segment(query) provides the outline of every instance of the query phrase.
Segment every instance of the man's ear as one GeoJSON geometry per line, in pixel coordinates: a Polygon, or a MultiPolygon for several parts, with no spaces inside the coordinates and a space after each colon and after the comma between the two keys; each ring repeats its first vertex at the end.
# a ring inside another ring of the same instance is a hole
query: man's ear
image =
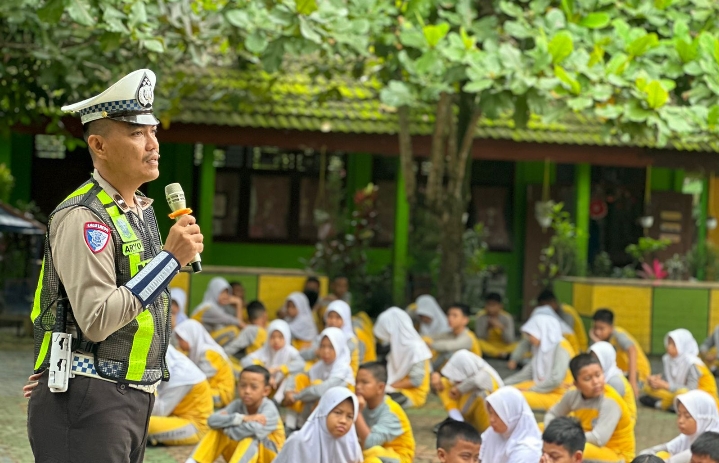
{"type": "Polygon", "coordinates": [[[441,448],[437,449],[437,456],[439,460],[441,463],[445,463],[446,462],[447,454],[445,450],[441,448]]]}
{"type": "Polygon", "coordinates": [[[572,461],[576,463],[581,463],[583,460],[583,452],[581,451],[576,451],[573,456],[572,461]]]}
{"type": "Polygon", "coordinates": [[[98,158],[103,160],[107,158],[106,151],[106,142],[102,136],[97,134],[93,134],[89,136],[87,141],[88,147],[93,155],[98,158]]]}
{"type": "Polygon", "coordinates": [[[263,395],[264,397],[268,397],[271,393],[271,386],[268,384],[266,384],[264,390],[263,395]]]}

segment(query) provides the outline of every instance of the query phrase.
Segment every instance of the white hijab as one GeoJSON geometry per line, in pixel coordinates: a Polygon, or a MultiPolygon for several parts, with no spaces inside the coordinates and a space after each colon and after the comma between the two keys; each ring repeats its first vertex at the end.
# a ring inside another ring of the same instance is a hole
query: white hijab
{"type": "Polygon", "coordinates": [[[697,426],[696,432],[691,435],[680,434],[679,436],[667,443],[668,452],[673,455],[690,449],[691,445],[696,439],[700,435],[708,431],[719,432],[719,414],[715,400],[711,395],[704,391],[700,390],[693,390],[678,396],[674,399],[674,408],[678,411],[678,402],[681,402],[696,422],[697,426]]]}
{"type": "Polygon", "coordinates": [[[399,307],[391,307],[380,314],[374,326],[374,334],[380,341],[385,343],[389,342],[390,348],[387,365],[388,375],[387,385],[390,385],[405,378],[414,364],[426,360],[431,359],[432,355],[430,350],[415,329],[409,315],[399,307]]]}
{"type": "Polygon", "coordinates": [[[216,277],[211,279],[205,292],[203,298],[203,303],[210,303],[214,305],[219,306],[218,301],[220,294],[225,290],[231,293],[232,289],[231,286],[227,280],[221,277],[216,277]]]}
{"type": "MultiPolygon", "coordinates": [[[[243,367],[250,366],[256,359],[267,369],[278,367],[288,364],[292,358],[300,354],[291,344],[291,334],[289,325],[283,320],[278,319],[271,322],[267,330],[267,339],[262,347],[251,354],[243,358],[241,362],[243,367]],[[270,345],[270,339],[272,335],[276,331],[281,333],[285,341],[285,346],[279,350],[275,351],[270,345]]],[[[280,380],[283,374],[278,372],[280,380]]]]}
{"type": "Polygon", "coordinates": [[[188,356],[198,366],[204,364],[204,358],[207,351],[211,350],[220,354],[223,358],[228,359],[227,355],[223,349],[211,336],[201,323],[193,319],[190,319],[175,327],[174,331],[179,337],[188,342],[190,349],[188,356]]]}
{"type": "Polygon", "coordinates": [[[287,298],[285,302],[285,310],[287,306],[287,301],[292,301],[298,310],[298,315],[293,318],[287,317],[284,319],[288,322],[293,337],[303,341],[311,341],[315,339],[317,335],[317,329],[307,296],[301,292],[292,292],[287,298]]]}
{"type": "Polygon", "coordinates": [[[350,397],[354,406],[354,421],[358,416],[358,402],[356,396],[345,387],[333,387],[322,396],[317,406],[301,429],[290,436],[279,453],[274,460],[274,463],[361,463],[363,459],[362,451],[357,436],[354,423],[346,435],[338,439],[333,437],[327,429],[327,417],[333,409],[350,397]]]}
{"type": "Polygon", "coordinates": [[[176,302],[179,308],[179,312],[175,316],[175,323],[178,324],[183,322],[188,319],[186,312],[187,298],[186,294],[184,290],[180,288],[171,288],[170,293],[171,297],[171,301],[176,302]]]}
{"type": "Polygon", "coordinates": [[[489,365],[485,360],[473,353],[465,349],[461,349],[453,354],[442,369],[441,374],[455,384],[463,382],[473,377],[483,371],[489,374],[497,383],[499,387],[505,386],[501,378],[494,368],[489,365]]]}
{"type": "Polygon", "coordinates": [[[320,380],[324,381],[332,377],[340,377],[347,383],[353,385],[355,384],[354,374],[350,365],[351,357],[349,349],[347,345],[347,339],[342,331],[338,328],[331,327],[324,329],[320,335],[320,342],[325,336],[330,341],[335,351],[336,355],[334,362],[328,364],[321,360],[317,361],[310,369],[308,373],[311,381],[320,380]]]}
{"type": "Polygon", "coordinates": [[[498,435],[490,426],[482,435],[482,444],[480,452],[480,461],[490,463],[506,463],[510,461],[517,462],[538,462],[542,455],[543,444],[541,434],[533,414],[524,396],[516,389],[512,387],[503,387],[488,396],[486,400],[492,407],[502,421],[507,427],[507,432],[498,435]]]}
{"type": "Polygon", "coordinates": [[[451,332],[446,315],[434,297],[430,295],[423,295],[417,298],[416,303],[417,306],[416,311],[417,315],[425,316],[431,318],[432,322],[428,325],[422,323],[420,326],[420,334],[428,336],[447,333],[451,332]]]}
{"type": "Polygon", "coordinates": [[[166,355],[166,361],[168,370],[170,374],[170,379],[166,382],[161,382],[159,386],[159,392],[166,390],[184,386],[198,384],[206,380],[205,374],[186,356],[177,350],[172,345],[168,345],[168,349],[166,355]]]}
{"type": "Polygon", "coordinates": [[[343,324],[341,329],[349,341],[355,336],[352,324],[352,315],[350,306],[345,302],[341,300],[335,300],[328,305],[324,316],[327,321],[327,316],[331,311],[336,313],[343,319],[343,324]]]}
{"type": "Polygon", "coordinates": [[[550,374],[553,367],[555,352],[563,338],[561,328],[559,322],[553,317],[548,315],[538,314],[530,317],[530,319],[522,326],[521,331],[531,335],[540,340],[540,345],[538,348],[533,346],[532,351],[533,381],[536,383],[542,383],[550,374]]]}
{"type": "Polygon", "coordinates": [[[677,357],[673,358],[667,353],[662,357],[664,372],[668,382],[673,386],[685,386],[690,368],[694,365],[701,365],[702,361],[697,356],[699,352],[698,344],[691,333],[686,329],[681,328],[669,332],[664,339],[665,349],[668,345],[670,337],[674,342],[678,353],[677,357]]]}
{"type": "Polygon", "coordinates": [[[548,305],[544,305],[535,308],[532,313],[530,317],[536,315],[548,315],[556,319],[559,323],[563,334],[574,334],[574,329],[567,324],[552,307],[548,305]]]}
{"type": "Polygon", "coordinates": [[[616,352],[614,348],[610,343],[603,341],[599,341],[590,346],[590,351],[595,353],[604,373],[605,381],[608,381],[615,376],[625,377],[623,373],[616,365],[616,352]]]}

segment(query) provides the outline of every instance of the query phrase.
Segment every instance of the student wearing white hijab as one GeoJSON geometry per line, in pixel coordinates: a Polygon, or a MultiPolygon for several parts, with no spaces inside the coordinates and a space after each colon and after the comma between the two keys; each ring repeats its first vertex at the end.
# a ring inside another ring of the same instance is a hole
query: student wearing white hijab
{"type": "Polygon", "coordinates": [[[170,375],[169,381],[159,383],[157,394],[149,424],[148,433],[148,442],[155,444],[174,445],[189,445],[196,444],[208,430],[207,420],[213,411],[213,399],[209,384],[204,374],[191,360],[170,345],[166,355],[166,362],[170,375]]]}
{"type": "Polygon", "coordinates": [[[680,395],[675,398],[674,406],[677,411],[677,423],[681,434],[670,441],[642,451],[640,454],[654,454],[670,463],[689,463],[691,459],[690,445],[702,434],[708,431],[719,432],[719,415],[715,399],[704,391],[694,390],[680,395]]]}
{"type": "Polygon", "coordinates": [[[621,369],[619,369],[616,363],[616,351],[610,343],[603,341],[599,341],[590,346],[590,350],[597,358],[602,368],[606,383],[614,388],[626,403],[633,421],[636,422],[637,416],[636,400],[633,389],[624,375],[621,369]]]}
{"type": "Polygon", "coordinates": [[[342,387],[333,387],[326,391],[303,427],[289,437],[284,446],[273,463],[362,463],[363,455],[355,429],[354,423],[358,415],[358,401],[356,397],[349,389],[342,387]]]}
{"type": "Polygon", "coordinates": [[[171,288],[170,292],[171,298],[171,310],[173,317],[174,321],[174,325],[181,323],[188,319],[186,312],[187,297],[185,291],[180,288],[171,288]]]}
{"type": "Polygon", "coordinates": [[[527,337],[532,347],[532,360],[518,372],[503,381],[507,385],[513,385],[520,390],[533,410],[545,411],[561,400],[563,394],[573,383],[573,379],[569,370],[569,362],[574,355],[574,351],[568,341],[563,337],[559,323],[556,319],[548,315],[539,314],[533,316],[523,325],[521,330],[527,337]]]}
{"type": "Polygon", "coordinates": [[[420,317],[420,321],[425,316],[430,322],[421,321],[420,328],[420,334],[423,336],[428,336],[440,334],[449,333],[451,329],[448,323],[446,315],[434,297],[430,295],[422,295],[417,298],[416,303],[416,315],[420,317]]]}
{"type": "Polygon", "coordinates": [[[200,323],[195,320],[189,320],[175,327],[174,333],[181,348],[188,352],[188,356],[203,372],[207,378],[212,390],[215,406],[219,408],[227,406],[235,397],[236,393],[235,379],[232,366],[229,359],[223,349],[210,335],[200,323]]]}
{"type": "MultiPolygon", "coordinates": [[[[580,345],[580,342],[573,328],[549,305],[542,305],[535,308],[530,315],[530,319],[535,316],[540,315],[544,315],[553,318],[559,323],[562,335],[568,341],[575,353],[583,350],[580,345]]],[[[524,359],[531,351],[531,345],[525,337],[519,341],[510,356],[510,361],[516,363],[524,359]]]]}
{"type": "Polygon", "coordinates": [[[480,357],[465,348],[454,353],[441,370],[432,374],[432,385],[443,404],[450,418],[459,421],[466,421],[481,433],[489,427],[489,417],[486,410],[485,400],[488,395],[494,392],[504,385],[502,380],[496,370],[480,357]]]}
{"type": "Polygon", "coordinates": [[[387,363],[388,379],[386,389],[387,393],[404,408],[419,407],[425,404],[430,387],[430,362],[432,355],[430,350],[414,328],[410,316],[404,311],[397,307],[391,307],[380,314],[374,327],[374,334],[379,341],[390,346],[390,351],[387,357],[387,363]]]}
{"type": "Polygon", "coordinates": [[[690,390],[699,389],[708,393],[717,400],[717,387],[715,378],[709,369],[698,356],[699,350],[698,345],[692,334],[687,330],[682,328],[669,332],[665,337],[664,342],[667,352],[663,357],[663,375],[653,375],[649,377],[643,389],[644,396],[640,397],[640,402],[647,406],[667,410],[673,405],[674,399],[677,395],[690,390]]]}
{"type": "MultiPolygon", "coordinates": [[[[350,355],[350,365],[355,376],[360,363],[359,343],[353,327],[352,321],[351,308],[347,303],[341,300],[335,300],[328,305],[324,314],[325,327],[333,327],[341,329],[347,340],[347,344],[350,355]]],[[[317,357],[317,351],[321,340],[318,335],[311,347],[303,349],[300,353],[304,360],[313,364],[317,357]]]]}
{"type": "Polygon", "coordinates": [[[301,292],[293,292],[286,299],[284,306],[281,310],[285,315],[284,319],[289,324],[292,335],[292,344],[300,351],[311,346],[317,335],[317,329],[307,296],[301,292]]]}
{"type": "Polygon", "coordinates": [[[480,453],[480,461],[487,463],[521,463],[538,462],[542,455],[543,444],[540,431],[529,405],[522,394],[516,389],[512,387],[503,387],[487,397],[488,411],[490,418],[490,427],[482,435],[482,443],[480,453]]]}
{"type": "Polygon", "coordinates": [[[243,303],[240,299],[232,295],[232,288],[225,278],[219,277],[211,279],[205,292],[201,303],[192,313],[191,318],[199,321],[222,347],[236,337],[245,325],[242,315],[243,303]]]}

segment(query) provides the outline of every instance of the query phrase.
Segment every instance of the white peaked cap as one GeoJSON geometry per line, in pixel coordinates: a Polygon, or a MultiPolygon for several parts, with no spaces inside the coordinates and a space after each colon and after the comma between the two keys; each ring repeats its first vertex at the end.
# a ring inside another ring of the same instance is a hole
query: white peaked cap
{"type": "Polygon", "coordinates": [[[100,94],[75,104],[64,106],[60,109],[66,112],[80,113],[82,124],[105,118],[142,125],[156,125],[160,122],[152,113],[152,104],[154,100],[154,89],[156,78],[154,72],[148,69],[141,69],[128,74],[106,90],[100,94]]]}

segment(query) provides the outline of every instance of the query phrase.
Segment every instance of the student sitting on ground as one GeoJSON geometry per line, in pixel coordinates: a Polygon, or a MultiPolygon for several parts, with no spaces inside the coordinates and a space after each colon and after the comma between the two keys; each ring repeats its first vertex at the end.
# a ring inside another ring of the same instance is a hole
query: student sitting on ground
{"type": "Polygon", "coordinates": [[[706,432],[698,437],[691,447],[692,458],[690,463],[719,463],[719,433],[715,432],[706,432]]]}
{"type": "MultiPolygon", "coordinates": [[[[334,327],[342,330],[347,340],[348,348],[350,355],[350,365],[355,376],[359,365],[359,344],[352,325],[351,310],[348,304],[343,301],[338,300],[330,303],[325,312],[324,319],[326,327],[334,327]]],[[[316,340],[311,347],[306,348],[300,351],[302,357],[307,363],[313,364],[317,357],[317,351],[320,340],[316,340]]]]}
{"type": "Polygon", "coordinates": [[[212,392],[215,408],[227,406],[235,397],[235,379],[231,363],[224,351],[212,338],[202,325],[195,320],[189,320],[175,327],[174,333],[182,350],[188,353],[188,357],[200,368],[207,378],[212,392]]]}
{"type": "MultiPolygon", "coordinates": [[[[265,306],[259,301],[254,300],[247,305],[247,310],[249,322],[235,338],[224,346],[225,352],[233,359],[238,360],[245,356],[253,353],[260,349],[265,343],[267,339],[267,333],[266,329],[268,320],[268,316],[265,306]]],[[[239,368],[239,362],[234,362],[236,363],[239,368]]]]}
{"type": "Polygon", "coordinates": [[[252,365],[259,365],[267,369],[270,373],[270,386],[272,391],[271,396],[280,404],[283,399],[284,386],[286,379],[304,371],[305,363],[298,352],[291,344],[291,337],[289,325],[283,320],[275,320],[270,323],[267,331],[269,336],[263,347],[242,359],[241,364],[242,368],[246,368],[252,365]]]}
{"type": "Polygon", "coordinates": [[[691,459],[690,445],[703,433],[707,431],[719,431],[719,414],[715,400],[706,392],[698,390],[693,390],[676,397],[674,406],[677,413],[677,425],[681,434],[669,442],[652,447],[641,452],[643,454],[654,454],[671,463],[689,463],[691,459]]]}
{"type": "Polygon", "coordinates": [[[558,417],[552,421],[542,434],[543,446],[543,453],[539,463],[581,463],[583,460],[583,452],[585,447],[586,441],[585,433],[580,424],[576,419],[568,417],[558,417]]]}
{"type": "MultiPolygon", "coordinates": [[[[559,325],[561,334],[568,342],[574,352],[578,352],[579,344],[573,329],[555,312],[553,308],[547,305],[535,307],[531,314],[530,320],[534,317],[541,315],[550,317],[556,320],[559,325]]],[[[518,365],[523,363],[528,355],[531,355],[532,346],[528,339],[525,337],[517,343],[515,350],[511,353],[508,364],[508,368],[512,370],[516,369],[518,365]]]]}
{"type": "Polygon", "coordinates": [[[374,325],[371,319],[363,310],[352,317],[352,324],[359,343],[359,350],[360,364],[377,360],[376,343],[373,332],[374,325]]]}
{"type": "Polygon", "coordinates": [[[160,383],[148,427],[148,443],[154,445],[158,444],[169,445],[192,445],[198,443],[207,431],[207,420],[213,411],[213,396],[208,382],[203,372],[188,358],[170,345],[166,355],[166,362],[170,377],[169,381],[160,383]]]}
{"type": "Polygon", "coordinates": [[[223,277],[215,277],[210,281],[204,294],[203,301],[193,312],[191,318],[200,322],[218,344],[224,345],[236,337],[245,325],[243,318],[243,301],[231,294],[232,289],[229,283],[223,277]]]}
{"type": "Polygon", "coordinates": [[[482,435],[482,445],[480,455],[480,461],[490,463],[521,463],[538,462],[542,455],[542,443],[540,431],[530,408],[524,396],[516,389],[512,387],[503,387],[487,397],[487,407],[490,420],[490,427],[482,435]]]}
{"type": "Polygon", "coordinates": [[[185,291],[180,288],[173,288],[170,290],[171,302],[172,325],[173,327],[180,323],[181,323],[188,319],[186,312],[187,298],[185,291]]]}
{"type": "Polygon", "coordinates": [[[480,448],[482,441],[479,432],[470,425],[466,423],[452,420],[447,420],[442,424],[437,433],[436,445],[438,460],[442,463],[456,463],[477,462],[479,457],[480,448]]]}
{"type": "Polygon", "coordinates": [[[568,341],[562,337],[559,322],[551,316],[538,314],[531,317],[522,327],[523,332],[532,346],[532,359],[521,370],[504,380],[505,385],[513,385],[522,392],[532,410],[547,410],[559,401],[572,383],[571,374],[569,370],[569,362],[574,353],[568,341]]]}
{"type": "Polygon", "coordinates": [[[350,359],[345,336],[340,329],[331,327],[323,330],[318,355],[319,361],[312,366],[307,374],[298,374],[294,379],[294,385],[288,384],[284,396],[284,405],[290,407],[285,422],[287,427],[291,429],[302,426],[303,421],[310,413],[315,404],[330,388],[339,386],[354,388],[355,378],[350,366],[350,359]]]}
{"type": "Polygon", "coordinates": [[[646,382],[651,373],[650,364],[643,350],[634,337],[621,327],[614,325],[614,313],[608,309],[598,309],[593,316],[593,324],[589,334],[592,342],[607,341],[616,349],[616,364],[627,376],[635,397],[639,397],[640,383],[646,382]]]}
{"type": "Polygon", "coordinates": [[[560,302],[554,293],[550,289],[546,289],[537,297],[537,305],[542,306],[546,305],[550,306],[561,319],[570,326],[576,337],[576,341],[575,352],[584,352],[588,347],[588,340],[584,325],[581,318],[576,310],[570,305],[560,302]]]}
{"type": "Polygon", "coordinates": [[[277,456],[273,463],[361,463],[364,459],[355,429],[354,423],[358,416],[358,401],[356,397],[349,389],[342,387],[334,387],[328,390],[322,396],[317,406],[301,430],[294,433],[288,438],[283,448],[277,456]]]}
{"type": "Polygon", "coordinates": [[[470,315],[470,308],[465,304],[459,303],[455,303],[449,307],[447,314],[447,320],[451,331],[447,333],[434,335],[423,337],[433,354],[433,368],[435,371],[440,369],[452,355],[455,352],[465,349],[481,357],[482,353],[474,333],[467,329],[470,315]]]}
{"type": "Polygon", "coordinates": [[[700,353],[702,358],[705,362],[712,372],[716,372],[718,364],[717,359],[717,349],[719,349],[719,325],[717,325],[709,336],[704,341],[700,346],[700,353]]]}
{"type": "Polygon", "coordinates": [[[325,312],[330,303],[338,300],[343,301],[350,305],[352,304],[352,295],[349,290],[349,281],[347,277],[343,275],[336,275],[330,283],[330,293],[321,300],[313,309],[315,312],[315,317],[319,327],[324,319],[325,312]]]}
{"type": "Polygon", "coordinates": [[[421,336],[430,336],[439,335],[452,332],[446,315],[434,297],[430,295],[422,295],[416,299],[416,314],[419,318],[420,322],[419,332],[421,336]]]}
{"type": "Polygon", "coordinates": [[[360,365],[356,381],[356,391],[359,403],[359,415],[355,424],[357,434],[364,453],[364,463],[412,463],[415,455],[415,442],[410,422],[401,406],[384,393],[387,380],[387,370],[381,363],[373,362],[360,365]]]}
{"type": "Polygon", "coordinates": [[[432,354],[413,326],[410,316],[404,311],[396,307],[391,307],[380,314],[374,327],[374,334],[381,343],[389,344],[390,351],[387,357],[388,383],[386,390],[391,397],[404,408],[419,407],[425,405],[430,386],[430,361],[432,354]]]}
{"type": "Polygon", "coordinates": [[[616,352],[610,343],[602,341],[593,343],[589,351],[597,358],[601,365],[606,383],[614,388],[625,401],[629,410],[631,416],[636,424],[637,414],[636,400],[634,392],[626,378],[616,364],[616,352]]]}
{"type": "Polygon", "coordinates": [[[667,352],[663,357],[663,375],[651,375],[643,389],[644,396],[640,397],[640,402],[646,406],[667,410],[672,406],[676,396],[689,390],[700,389],[710,394],[713,398],[717,399],[717,389],[716,380],[707,367],[698,357],[698,345],[690,332],[685,329],[678,329],[669,332],[665,337],[664,344],[667,352]]]}
{"type": "Polygon", "coordinates": [[[289,324],[292,335],[292,345],[299,351],[312,346],[312,344],[318,333],[313,314],[311,310],[307,296],[301,292],[293,292],[287,297],[284,307],[278,312],[278,318],[283,318],[289,324]]]}
{"type": "Polygon", "coordinates": [[[284,428],[275,404],[267,398],[270,391],[269,380],[270,374],[264,367],[252,365],[242,371],[239,381],[238,390],[239,399],[234,400],[229,406],[212,414],[208,419],[208,424],[211,429],[202,439],[186,463],[212,463],[221,455],[229,462],[271,463],[285,442],[284,428]]]}
{"type": "Polygon", "coordinates": [[[575,389],[567,391],[560,401],[547,412],[544,419],[545,426],[549,425],[558,416],[573,416],[579,420],[584,430],[587,441],[584,452],[584,459],[589,461],[621,463],[632,460],[636,454],[634,428],[634,422],[623,398],[610,386],[605,383],[602,367],[597,358],[590,354],[582,353],[573,358],[570,363],[570,369],[574,378],[575,389]]]}
{"type": "Polygon", "coordinates": [[[489,421],[485,403],[486,397],[504,385],[498,373],[485,361],[480,357],[466,350],[460,350],[453,354],[440,372],[431,373],[431,385],[439,397],[450,419],[468,422],[481,433],[489,427],[489,421]]]}
{"type": "Polygon", "coordinates": [[[475,332],[483,356],[495,358],[505,358],[511,354],[515,348],[517,344],[515,337],[514,321],[511,315],[504,310],[503,302],[501,296],[497,293],[490,293],[485,298],[485,306],[483,310],[478,313],[475,322],[475,332]]]}

